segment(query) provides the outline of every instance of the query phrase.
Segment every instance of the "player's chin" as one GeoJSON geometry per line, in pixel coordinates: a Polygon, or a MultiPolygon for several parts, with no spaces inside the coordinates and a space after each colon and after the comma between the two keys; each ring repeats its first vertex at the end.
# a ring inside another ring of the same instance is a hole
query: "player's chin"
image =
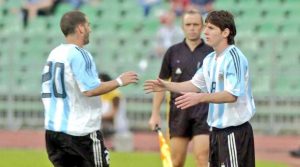
{"type": "Polygon", "coordinates": [[[210,39],[205,38],[205,43],[210,46],[212,46],[212,41],[211,43],[210,39]]]}
{"type": "Polygon", "coordinates": [[[88,39],[84,41],[85,46],[86,45],[89,44],[89,39],[88,39]]]}
{"type": "Polygon", "coordinates": [[[200,39],[200,36],[193,35],[188,38],[190,41],[196,41],[200,39]]]}

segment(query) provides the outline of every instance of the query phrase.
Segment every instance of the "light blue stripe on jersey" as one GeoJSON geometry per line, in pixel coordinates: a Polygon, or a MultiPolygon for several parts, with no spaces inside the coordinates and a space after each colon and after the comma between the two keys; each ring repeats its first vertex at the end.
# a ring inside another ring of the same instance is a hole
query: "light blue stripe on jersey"
{"type": "Polygon", "coordinates": [[[240,60],[238,55],[234,49],[234,48],[229,51],[232,57],[234,64],[235,69],[237,76],[237,81],[239,82],[241,78],[241,77],[240,73],[241,75],[240,68],[240,60]]]}
{"type": "MultiPolygon", "coordinates": [[[[55,118],[56,108],[55,109],[56,105],[55,106],[56,102],[56,98],[51,97],[50,106],[50,111],[46,113],[48,113],[48,119],[49,117],[48,123],[48,127],[47,125],[46,129],[54,131],[54,122],[55,118]]],[[[54,89],[51,89],[51,94],[53,93],[52,90],[54,89]]]]}
{"type": "Polygon", "coordinates": [[[94,61],[92,61],[92,57],[87,52],[82,49],[74,49],[73,52],[75,53],[71,54],[70,55],[69,60],[71,63],[71,67],[74,74],[76,80],[78,84],[81,91],[91,90],[94,89],[100,85],[100,82],[98,78],[98,75],[94,61]]]}
{"type": "MultiPolygon", "coordinates": [[[[224,116],[224,110],[225,106],[224,108],[224,103],[220,104],[218,104],[218,116],[219,118],[223,118],[224,116]]],[[[221,119],[218,119],[217,124],[216,122],[217,126],[218,127],[222,127],[223,125],[223,123],[221,119]]]]}
{"type": "MultiPolygon", "coordinates": [[[[220,103],[219,105],[218,103],[218,117],[221,118],[225,117],[224,116],[225,111],[225,107],[224,103],[220,103]]],[[[220,81],[219,79],[218,90],[224,90],[224,80],[220,81]]],[[[223,125],[223,121],[222,123],[221,119],[219,119],[217,122],[217,127],[222,127],[223,125]]]]}
{"type": "Polygon", "coordinates": [[[217,89],[216,85],[217,87],[216,82],[217,84],[216,79],[217,79],[216,76],[217,78],[216,73],[217,65],[216,61],[213,61],[213,62],[212,66],[213,64],[212,74],[213,78],[212,76],[211,88],[210,93],[215,93],[216,91],[216,87],[217,89]]]}
{"type": "Polygon", "coordinates": [[[87,53],[84,49],[77,47],[75,47],[82,55],[84,59],[86,64],[86,69],[85,67],[86,72],[92,75],[91,69],[92,65],[91,61],[87,53]]]}
{"type": "Polygon", "coordinates": [[[209,109],[207,121],[208,125],[211,125],[211,120],[213,120],[214,108],[214,103],[209,103],[209,109]]]}
{"type": "MultiPolygon", "coordinates": [[[[51,130],[53,131],[54,129],[54,123],[56,111],[56,98],[54,98],[54,91],[53,84],[54,86],[53,81],[54,83],[53,79],[51,79],[50,88],[51,99],[50,102],[50,111],[46,113],[49,115],[47,116],[49,120],[48,121],[48,127],[46,127],[46,129],[51,130]]],[[[52,74],[53,75],[55,69],[54,68],[54,63],[52,63],[52,67],[48,67],[53,70],[49,72],[52,74]]]]}
{"type": "Polygon", "coordinates": [[[227,78],[234,87],[232,87],[230,91],[236,96],[241,96],[246,92],[242,90],[245,90],[245,80],[243,76],[240,74],[246,75],[244,74],[246,70],[245,67],[247,67],[247,64],[243,64],[248,61],[244,60],[244,61],[240,60],[243,59],[242,54],[240,56],[240,54],[236,49],[235,47],[234,47],[229,50],[229,54],[231,55],[233,62],[230,67],[233,68],[234,65],[235,70],[236,68],[234,75],[231,75],[227,78]],[[242,62],[242,67],[241,65],[242,62]]]}
{"type": "Polygon", "coordinates": [[[67,132],[69,117],[70,113],[69,102],[68,104],[69,98],[67,97],[63,99],[64,105],[64,109],[62,113],[62,119],[60,130],[61,128],[61,132],[65,132],[65,133],[67,132]]]}

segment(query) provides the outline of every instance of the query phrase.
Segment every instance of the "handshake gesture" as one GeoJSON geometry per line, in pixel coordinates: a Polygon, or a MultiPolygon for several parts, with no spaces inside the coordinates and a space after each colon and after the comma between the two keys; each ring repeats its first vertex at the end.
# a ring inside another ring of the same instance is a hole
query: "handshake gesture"
{"type": "Polygon", "coordinates": [[[156,92],[169,91],[170,91],[182,94],[181,95],[175,99],[175,104],[177,108],[184,109],[188,108],[197,104],[205,102],[205,97],[206,93],[199,93],[199,89],[195,86],[189,81],[179,83],[177,82],[170,82],[160,79],[156,79],[158,80],[149,80],[145,81],[144,85],[144,89],[146,93],[156,92]]]}
{"type": "Polygon", "coordinates": [[[161,79],[156,79],[158,80],[146,80],[144,84],[144,89],[146,93],[157,92],[165,91],[167,90],[166,87],[166,81],[165,81],[161,79]]]}

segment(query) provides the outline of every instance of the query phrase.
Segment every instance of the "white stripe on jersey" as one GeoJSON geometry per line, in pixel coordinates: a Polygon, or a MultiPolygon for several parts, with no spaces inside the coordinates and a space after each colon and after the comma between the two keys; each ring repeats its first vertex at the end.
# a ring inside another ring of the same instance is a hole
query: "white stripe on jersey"
{"type": "Polygon", "coordinates": [[[202,90],[205,88],[210,93],[226,91],[233,95],[238,97],[236,102],[232,103],[216,104],[210,103],[209,107],[209,111],[207,121],[210,126],[218,128],[225,128],[231,126],[237,126],[243,124],[251,119],[255,112],[255,107],[250,84],[248,62],[246,58],[243,54],[238,48],[233,45],[229,45],[216,59],[215,51],[206,56],[203,62],[203,66],[198,70],[192,79],[191,82],[200,89],[202,90]],[[205,85],[203,81],[204,76],[205,85]]]}

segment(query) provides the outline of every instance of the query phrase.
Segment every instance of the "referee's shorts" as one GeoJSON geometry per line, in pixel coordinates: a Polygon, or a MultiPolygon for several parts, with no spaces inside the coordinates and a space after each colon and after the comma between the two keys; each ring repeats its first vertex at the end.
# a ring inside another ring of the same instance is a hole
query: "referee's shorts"
{"type": "Polygon", "coordinates": [[[210,167],[255,167],[255,157],[254,142],[253,131],[251,126],[249,122],[247,122],[241,125],[233,127],[228,127],[223,129],[211,128],[210,139],[210,150],[209,161],[210,167]]]}
{"type": "Polygon", "coordinates": [[[46,140],[46,147],[49,159],[55,167],[109,167],[109,153],[105,146],[104,147],[103,137],[100,131],[97,131],[85,136],[73,136],[63,133],[46,130],[45,136],[46,140]]]}

